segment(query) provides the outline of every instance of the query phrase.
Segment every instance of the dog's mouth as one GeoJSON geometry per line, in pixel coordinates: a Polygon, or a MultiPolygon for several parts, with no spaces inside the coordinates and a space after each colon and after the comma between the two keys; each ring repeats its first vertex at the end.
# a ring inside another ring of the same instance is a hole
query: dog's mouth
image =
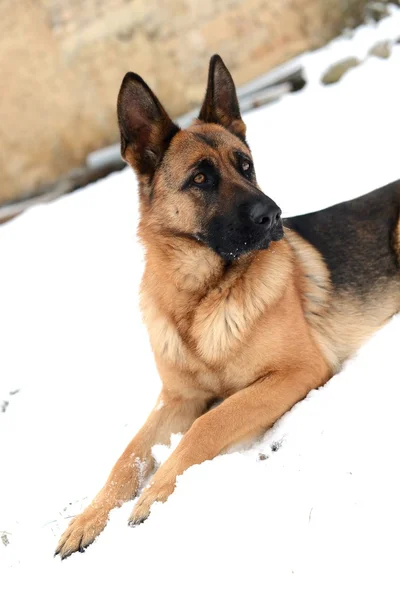
{"type": "Polygon", "coordinates": [[[231,262],[237,259],[241,256],[250,252],[268,249],[271,243],[279,241],[284,237],[284,233],[282,219],[278,220],[272,229],[264,230],[245,227],[240,229],[225,227],[210,228],[207,234],[198,233],[193,236],[196,240],[208,246],[226,261],[231,262]]]}

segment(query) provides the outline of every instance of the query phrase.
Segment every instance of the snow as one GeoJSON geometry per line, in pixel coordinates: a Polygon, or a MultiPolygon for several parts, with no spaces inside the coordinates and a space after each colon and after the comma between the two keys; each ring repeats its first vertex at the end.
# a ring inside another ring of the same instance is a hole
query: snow
{"type": "MultiPolygon", "coordinates": [[[[80,511],[103,484],[115,460],[143,422],[155,402],[160,384],[138,308],[138,287],[143,267],[142,251],[136,240],[137,198],[134,174],[127,169],[50,204],[36,207],[0,228],[0,307],[2,318],[0,341],[0,535],[10,543],[0,542],[0,594],[6,598],[102,597],[189,599],[204,598],[399,598],[398,545],[400,530],[398,475],[400,403],[399,378],[400,317],[395,317],[325,386],[294,407],[259,442],[192,468],[178,478],[177,488],[166,504],[155,505],[148,521],[133,530],[125,526],[134,502],[112,512],[108,527],[84,555],[77,554],[62,562],[53,558],[54,548],[70,517],[80,511]]],[[[325,88],[317,83],[322,72],[339,58],[363,54],[378,40],[395,39],[400,32],[400,10],[393,9],[393,16],[376,26],[369,25],[304,59],[310,83],[300,92],[245,116],[260,185],[289,215],[318,209],[360,194],[399,178],[400,44],[394,44],[391,59],[369,58],[337,84],[325,88]]],[[[171,449],[159,445],[154,450],[157,460],[164,461],[171,449]]]]}

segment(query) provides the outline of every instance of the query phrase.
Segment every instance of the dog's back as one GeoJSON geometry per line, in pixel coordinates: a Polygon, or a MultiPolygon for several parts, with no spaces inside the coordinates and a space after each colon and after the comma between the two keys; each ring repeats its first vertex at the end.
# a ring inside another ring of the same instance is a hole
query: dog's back
{"type": "Polygon", "coordinates": [[[361,294],[370,294],[372,282],[381,283],[386,279],[399,278],[400,244],[398,223],[400,214],[400,180],[356,199],[338,204],[320,211],[287,219],[285,225],[317,248],[322,255],[330,271],[332,283],[336,290],[354,290],[361,294]]]}

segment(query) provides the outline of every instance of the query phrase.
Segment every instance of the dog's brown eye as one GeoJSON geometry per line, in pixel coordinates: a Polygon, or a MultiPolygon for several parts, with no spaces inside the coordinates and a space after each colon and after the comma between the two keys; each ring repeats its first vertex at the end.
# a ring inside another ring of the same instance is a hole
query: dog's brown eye
{"type": "Polygon", "coordinates": [[[242,163],[241,167],[244,172],[245,170],[245,172],[250,170],[251,166],[250,162],[246,160],[245,159],[242,163]]]}
{"type": "Polygon", "coordinates": [[[197,184],[201,184],[205,182],[206,178],[204,174],[202,173],[198,173],[193,179],[193,181],[197,184]]]}

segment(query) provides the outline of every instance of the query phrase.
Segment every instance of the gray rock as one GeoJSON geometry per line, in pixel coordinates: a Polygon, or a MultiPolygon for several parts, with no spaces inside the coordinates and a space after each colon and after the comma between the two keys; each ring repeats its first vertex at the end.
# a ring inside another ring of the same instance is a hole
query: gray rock
{"type": "Polygon", "coordinates": [[[390,57],[392,49],[392,45],[391,41],[387,40],[386,41],[382,41],[375,44],[369,51],[369,55],[375,56],[384,59],[386,59],[390,57]]]}
{"type": "Polygon", "coordinates": [[[323,84],[328,85],[338,82],[343,76],[347,72],[351,69],[357,67],[361,62],[358,58],[354,57],[350,57],[339,62],[333,65],[326,71],[321,80],[323,84]]]}

